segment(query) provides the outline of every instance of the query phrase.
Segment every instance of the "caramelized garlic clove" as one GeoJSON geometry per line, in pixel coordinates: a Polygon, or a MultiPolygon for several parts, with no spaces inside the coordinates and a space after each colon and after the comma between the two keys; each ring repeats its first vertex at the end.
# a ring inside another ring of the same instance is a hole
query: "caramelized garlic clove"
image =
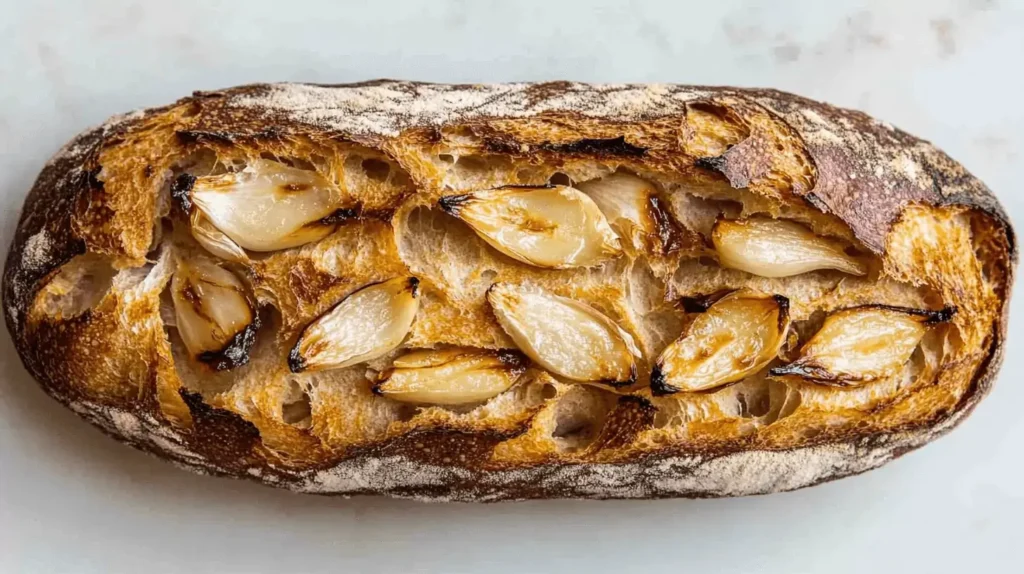
{"type": "Polygon", "coordinates": [[[289,366],[292,372],[313,371],[341,368],[368,361],[386,354],[400,345],[410,330],[419,307],[418,287],[419,281],[413,277],[401,277],[364,287],[350,294],[329,311],[305,328],[289,356],[289,366]]]}
{"type": "Polygon", "coordinates": [[[777,295],[768,295],[746,291],[738,291],[721,298],[696,317],[684,335],[668,346],[658,359],[651,377],[652,394],[664,395],[680,392],[703,392],[736,382],[762,369],[776,357],[785,341],[790,322],[787,298],[777,295]]]}
{"type": "Polygon", "coordinates": [[[190,215],[192,237],[208,252],[224,260],[239,263],[248,263],[249,259],[246,252],[226,235],[215,227],[210,222],[200,211],[196,210],[190,215]]]}
{"type": "Polygon", "coordinates": [[[240,279],[231,272],[203,258],[195,258],[188,260],[180,260],[172,280],[171,286],[176,328],[190,356],[196,360],[208,364],[215,370],[227,370],[247,363],[259,324],[254,299],[240,279]]]}
{"type": "Polygon", "coordinates": [[[497,250],[517,260],[539,267],[557,269],[592,266],[621,253],[620,241],[599,208],[588,196],[573,188],[564,186],[546,187],[509,187],[441,198],[439,204],[446,212],[464,221],[482,238],[497,250]]]}
{"type": "Polygon", "coordinates": [[[620,237],[629,238],[634,249],[654,248],[662,253],[668,253],[680,249],[686,241],[683,229],[666,210],[658,196],[657,188],[651,183],[637,176],[624,172],[616,172],[610,175],[578,184],[577,188],[593,200],[620,237]]]}
{"type": "Polygon", "coordinates": [[[635,229],[643,234],[655,233],[655,222],[649,210],[651,197],[656,194],[656,190],[652,184],[631,174],[617,172],[610,175],[578,184],[577,188],[591,198],[604,215],[609,223],[624,237],[630,237],[635,229]]]}
{"type": "Polygon", "coordinates": [[[951,308],[935,311],[877,305],[869,305],[837,311],[826,318],[822,326],[800,350],[796,360],[786,365],[773,368],[769,373],[773,376],[796,376],[816,383],[834,386],[851,386],[880,379],[892,375],[905,365],[926,333],[929,325],[950,320],[955,311],[951,308]]]}
{"type": "Polygon", "coordinates": [[[513,351],[492,351],[477,349],[446,349],[442,350],[414,351],[395,360],[393,368],[382,373],[380,381],[374,386],[374,393],[402,402],[443,405],[461,405],[485,401],[509,389],[525,370],[527,362],[523,356],[513,351]]]}
{"type": "Polygon", "coordinates": [[[635,358],[641,354],[631,336],[619,327],[610,319],[586,304],[541,290],[507,283],[495,283],[486,294],[500,325],[526,355],[549,371],[570,379],[583,382],[599,382],[618,386],[632,384],[636,378],[635,358]]]}
{"type": "Polygon", "coordinates": [[[869,269],[863,261],[846,253],[841,242],[815,235],[810,229],[796,222],[761,217],[737,220],[719,219],[712,231],[712,241],[722,266],[769,278],[787,277],[822,269],[831,269],[858,276],[865,275],[869,269]]]}
{"type": "Polygon", "coordinates": [[[339,192],[328,180],[313,171],[294,168],[281,163],[265,160],[250,161],[243,171],[215,176],[192,178],[188,190],[179,189],[174,192],[182,204],[201,213],[211,226],[222,233],[238,247],[257,252],[269,252],[298,246],[323,238],[334,230],[340,217],[352,216],[351,210],[341,210],[339,192]]]}

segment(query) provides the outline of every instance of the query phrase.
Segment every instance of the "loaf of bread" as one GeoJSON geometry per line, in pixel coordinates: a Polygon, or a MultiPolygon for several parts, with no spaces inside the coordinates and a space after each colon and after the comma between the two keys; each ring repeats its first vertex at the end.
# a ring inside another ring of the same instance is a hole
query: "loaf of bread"
{"type": "Polygon", "coordinates": [[[376,81],[349,85],[268,84],[197,93],[174,104],[120,116],[75,138],[46,165],[26,201],[2,280],[7,324],[25,366],[48,394],[121,441],[197,472],[246,478],[302,492],[477,501],[557,497],[626,498],[730,496],[789,490],[873,469],[958,425],[990,389],[1001,359],[1016,246],[1007,216],[987,187],[932,145],[867,116],[772,90],[654,85],[517,84],[453,85],[376,81]]]}

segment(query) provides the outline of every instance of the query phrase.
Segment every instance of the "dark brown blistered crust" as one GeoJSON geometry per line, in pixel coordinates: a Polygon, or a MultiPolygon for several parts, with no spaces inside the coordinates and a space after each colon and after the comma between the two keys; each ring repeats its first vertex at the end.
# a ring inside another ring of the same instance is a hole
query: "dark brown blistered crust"
{"type": "MultiPolygon", "coordinates": [[[[90,404],[80,402],[73,381],[64,380],[48,361],[54,355],[43,347],[61,345],[70,334],[47,335],[42,342],[26,331],[29,306],[42,280],[84,250],[86,243],[73,218],[77,204],[103,197],[98,158],[101,150],[122,140],[151,117],[174,107],[148,110],[120,117],[78,136],[43,169],[28,196],[6,262],[2,287],[6,323],[25,366],[46,392],[115,438],[197,472],[252,479],[300,491],[334,494],[384,494],[432,500],[488,501],[559,497],[614,498],[709,497],[764,493],[799,488],[870,470],[939,437],[964,419],[989,391],[1003,355],[1010,290],[1018,251],[1010,222],[992,192],[957,163],[927,143],[866,115],[773,90],[679,86],[658,86],[665,106],[624,120],[594,117],[607,97],[638,86],[592,86],[563,82],[511,86],[479,105],[480,110],[511,94],[521,101],[514,117],[486,116],[466,108],[446,118],[445,126],[471,120],[486,134],[488,123],[543,113],[545,117],[612,127],[633,121],[680,119],[697,106],[722,106],[731,114],[767,113],[780,120],[805,144],[816,171],[813,189],[795,183],[791,190],[821,211],[839,216],[865,246],[882,255],[887,233],[908,204],[965,206],[988,214],[990,224],[1004,229],[1008,251],[1002,309],[987,359],[957,407],[941,419],[922,421],[888,433],[778,451],[746,451],[741,444],[713,452],[683,452],[670,447],[611,464],[542,463],[527,468],[489,469],[481,466],[489,448],[517,432],[469,434],[451,429],[424,429],[352,452],[320,468],[296,470],[269,463],[253,425],[234,414],[205,404],[198,395],[180,391],[193,422],[190,432],[170,433],[154,402],[142,410],[137,403],[90,404]],[[44,261],[25,256],[27,242],[42,231],[50,239],[44,261]],[[745,465],[756,468],[761,476],[741,486],[730,484],[730,475],[745,465]],[[904,158],[919,168],[902,172],[888,167],[904,158]],[[121,424],[127,419],[142,430],[128,435],[121,424]],[[417,480],[424,472],[438,479],[417,480]],[[812,465],[814,472],[795,472],[812,465]],[[562,99],[574,103],[560,108],[562,99]]],[[[393,136],[386,131],[334,129],[303,120],[280,109],[238,106],[241,100],[265,97],[275,85],[258,84],[211,92],[198,92],[174,105],[190,107],[191,126],[177,134],[181,141],[254,142],[312,134],[384,150],[393,136]]],[[[766,175],[771,165],[768,141],[754,129],[747,137],[718,156],[700,159],[697,165],[723,173],[734,187],[743,187],[766,175]]],[[[534,146],[537,153],[643,157],[657,145],[616,136],[534,146]]],[[[639,397],[623,397],[613,410],[600,441],[613,445],[653,423],[654,407],[639,397]]],[[[468,95],[485,88],[473,85],[446,86],[381,80],[328,87],[335,90],[388,89],[413,97],[425,89],[468,95]]],[[[436,133],[440,126],[433,116],[410,114],[388,119],[400,129],[436,133]]],[[[524,153],[507,132],[497,132],[486,144],[501,153],[524,153]]],[[[387,115],[370,107],[364,113],[387,115]]]]}

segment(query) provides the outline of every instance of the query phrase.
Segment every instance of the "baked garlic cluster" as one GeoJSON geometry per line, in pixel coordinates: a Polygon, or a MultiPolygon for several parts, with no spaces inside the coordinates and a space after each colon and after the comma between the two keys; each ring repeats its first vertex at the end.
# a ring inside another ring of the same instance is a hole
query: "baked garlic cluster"
{"type": "MultiPolygon", "coordinates": [[[[796,377],[812,383],[839,386],[857,385],[893,375],[905,365],[931,325],[950,319],[953,310],[934,311],[871,305],[834,311],[788,363],[777,364],[792,336],[788,300],[782,295],[743,290],[686,300],[685,310],[694,314],[685,331],[658,356],[649,377],[652,395],[711,392],[768,368],[771,377],[796,377]]],[[[497,321],[518,348],[514,349],[441,348],[409,350],[378,375],[373,391],[394,400],[422,404],[456,405],[482,402],[510,389],[531,364],[567,381],[625,387],[636,384],[641,353],[632,335],[591,305],[527,284],[496,282],[485,295],[497,321]]],[[[462,221],[495,250],[527,265],[545,269],[593,267],[626,253],[674,251],[680,226],[661,206],[656,186],[636,176],[619,172],[575,186],[506,187],[443,197],[437,206],[462,221]]],[[[215,258],[245,265],[252,254],[292,248],[324,238],[355,211],[342,205],[342,194],[330,181],[312,171],[260,159],[238,172],[206,177],[180,176],[172,187],[172,195],[188,217],[193,238],[215,258]]],[[[414,325],[419,307],[419,279],[403,275],[356,290],[303,329],[287,360],[292,372],[339,369],[383,357],[400,347],[414,325]]],[[[254,298],[238,275],[210,259],[197,257],[180,261],[171,286],[178,332],[191,357],[217,371],[246,364],[260,322],[254,298]]],[[[772,279],[824,269],[863,277],[869,266],[840,240],[818,236],[799,222],[757,216],[716,221],[709,238],[720,266],[772,279]]]]}

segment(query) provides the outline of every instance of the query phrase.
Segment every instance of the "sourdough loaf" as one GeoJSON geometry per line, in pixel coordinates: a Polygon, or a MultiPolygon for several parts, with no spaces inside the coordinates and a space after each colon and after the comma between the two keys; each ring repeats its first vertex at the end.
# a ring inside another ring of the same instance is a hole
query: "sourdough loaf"
{"type": "Polygon", "coordinates": [[[795,489],[874,468],[951,430],[988,393],[1001,358],[1016,247],[1007,216],[985,185],[928,143],[865,115],[775,91],[662,85],[511,84],[453,85],[376,81],[351,85],[263,84],[195,94],[174,104],[120,116],[75,138],[45,166],[28,198],[6,264],[3,287],[7,324],[26,367],[47,393],[119,440],[198,472],[248,478],[303,492],[483,501],[559,497],[626,498],[731,496],[795,489]]]}

